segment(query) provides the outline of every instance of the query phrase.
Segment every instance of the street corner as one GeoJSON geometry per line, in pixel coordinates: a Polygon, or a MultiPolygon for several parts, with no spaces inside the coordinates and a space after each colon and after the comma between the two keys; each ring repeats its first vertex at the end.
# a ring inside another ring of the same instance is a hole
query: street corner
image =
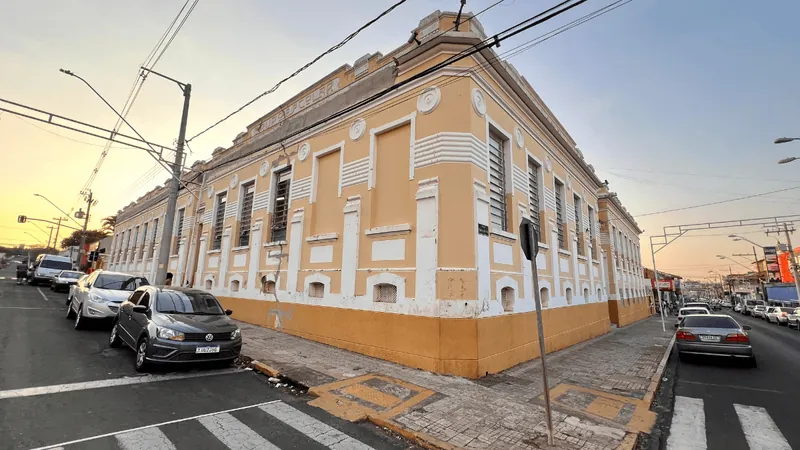
{"type": "MultiPolygon", "coordinates": [[[[648,433],[654,425],[656,420],[656,414],[649,410],[650,402],[645,400],[617,395],[598,390],[567,384],[559,384],[550,390],[551,400],[554,406],[570,411],[577,412],[606,423],[610,422],[630,432],[641,432],[648,433]]],[[[544,400],[541,395],[538,400],[544,400]]]]}
{"type": "Polygon", "coordinates": [[[421,403],[433,396],[435,392],[401,380],[377,374],[369,374],[310,388],[309,393],[316,396],[309,404],[323,409],[332,414],[345,420],[354,421],[376,418],[384,420],[388,420],[421,403]]]}

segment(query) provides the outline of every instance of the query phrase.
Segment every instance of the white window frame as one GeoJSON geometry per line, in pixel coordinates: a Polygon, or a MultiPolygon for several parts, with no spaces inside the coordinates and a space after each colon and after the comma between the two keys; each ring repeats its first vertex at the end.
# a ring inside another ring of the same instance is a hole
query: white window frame
{"type": "Polygon", "coordinates": [[[313,153],[312,158],[312,186],[309,200],[309,204],[315,203],[316,201],[318,187],[319,167],[319,160],[321,157],[338,150],[339,154],[338,197],[342,197],[342,175],[344,162],[345,140],[326,148],[313,153]]]}
{"type": "Polygon", "coordinates": [[[368,190],[372,190],[375,186],[375,182],[377,159],[377,135],[393,130],[406,124],[410,124],[409,161],[409,180],[414,180],[414,159],[416,135],[416,118],[417,112],[415,111],[410,114],[399,118],[393,121],[369,130],[370,134],[369,168],[368,171],[368,190]]]}
{"type": "MultiPolygon", "coordinates": [[[[237,233],[235,239],[235,241],[238,247],[241,231],[241,221],[244,210],[244,206],[245,186],[252,181],[253,185],[253,201],[255,204],[255,196],[258,191],[258,177],[254,176],[253,177],[240,181],[238,188],[237,211],[236,215],[237,233]]],[[[252,209],[253,205],[251,205],[251,223],[248,228],[252,227],[253,221],[253,213],[252,209]]]]}
{"type": "Polygon", "coordinates": [[[561,206],[556,201],[556,210],[555,210],[557,233],[559,228],[563,236],[564,246],[563,248],[558,240],[553,245],[560,250],[569,250],[569,241],[566,232],[563,228],[564,224],[568,224],[567,212],[566,208],[569,206],[566,199],[567,191],[566,181],[553,172],[553,194],[555,199],[558,186],[560,183],[562,191],[560,196],[561,198],[561,206]],[[563,223],[559,224],[558,221],[558,209],[559,205],[562,209],[562,217],[563,223]]]}
{"type": "MultiPolygon", "coordinates": [[[[490,215],[489,222],[493,232],[502,231],[509,231],[512,229],[511,224],[512,220],[509,216],[511,212],[511,208],[507,201],[507,197],[509,193],[513,195],[514,191],[512,174],[513,170],[512,152],[513,140],[512,134],[503,129],[500,124],[493,120],[487,113],[485,116],[485,129],[486,181],[489,192],[490,200],[490,215]],[[503,160],[504,165],[503,169],[504,187],[503,200],[505,204],[506,224],[506,229],[495,229],[491,221],[491,208],[490,161],[490,136],[493,134],[503,138],[502,144],[503,160]]],[[[527,166],[525,170],[527,174],[527,166]]]]}

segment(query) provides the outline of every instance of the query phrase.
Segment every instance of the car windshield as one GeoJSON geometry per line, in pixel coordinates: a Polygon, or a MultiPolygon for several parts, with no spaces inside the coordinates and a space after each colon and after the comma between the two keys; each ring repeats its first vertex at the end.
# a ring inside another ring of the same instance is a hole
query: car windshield
{"type": "Polygon", "coordinates": [[[708,312],[704,309],[684,309],[680,311],[680,314],[684,316],[702,314],[708,314],[708,312]]]}
{"type": "Polygon", "coordinates": [[[123,274],[100,274],[96,280],[93,287],[101,289],[119,290],[126,291],[133,291],[140,286],[144,286],[149,284],[145,278],[132,276],[123,274]]]}
{"type": "Polygon", "coordinates": [[[64,278],[77,279],[84,275],[83,274],[82,272],[64,271],[59,274],[59,277],[64,278]]]}
{"type": "Polygon", "coordinates": [[[52,269],[67,270],[72,269],[72,261],[65,261],[49,259],[45,259],[41,261],[40,266],[42,268],[52,269]]]}
{"type": "Polygon", "coordinates": [[[687,317],[683,323],[683,327],[713,328],[739,328],[738,323],[730,317],[710,316],[699,316],[687,317]]]}
{"type": "Polygon", "coordinates": [[[223,315],[225,313],[215,297],[207,293],[197,292],[163,291],[158,294],[156,306],[157,311],[163,313],[174,313],[200,315],[223,315]]]}

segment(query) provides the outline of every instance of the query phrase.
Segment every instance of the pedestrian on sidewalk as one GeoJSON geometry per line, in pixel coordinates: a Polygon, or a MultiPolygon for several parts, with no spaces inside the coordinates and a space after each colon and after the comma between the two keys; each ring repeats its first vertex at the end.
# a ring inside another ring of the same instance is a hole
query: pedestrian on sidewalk
{"type": "Polygon", "coordinates": [[[166,273],[165,286],[171,286],[173,278],[173,274],[170,272],[166,273]]]}

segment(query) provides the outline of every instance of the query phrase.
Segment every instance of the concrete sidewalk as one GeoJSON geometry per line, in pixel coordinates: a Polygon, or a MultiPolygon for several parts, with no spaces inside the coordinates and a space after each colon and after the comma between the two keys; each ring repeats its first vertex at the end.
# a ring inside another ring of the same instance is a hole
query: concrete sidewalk
{"type": "MultiPolygon", "coordinates": [[[[362,355],[249,324],[240,323],[244,340],[243,354],[261,363],[257,368],[271,375],[277,374],[308,387],[310,393],[319,396],[311,403],[348,420],[367,419],[392,429],[431,448],[489,448],[530,449],[547,447],[540,364],[538,360],[527,362],[498,374],[475,380],[435,374],[362,355]]],[[[632,446],[638,432],[649,432],[656,415],[648,410],[672,341],[673,329],[663,332],[656,316],[600,337],[548,355],[548,373],[554,412],[553,417],[557,448],[608,449],[632,446]]]]}

